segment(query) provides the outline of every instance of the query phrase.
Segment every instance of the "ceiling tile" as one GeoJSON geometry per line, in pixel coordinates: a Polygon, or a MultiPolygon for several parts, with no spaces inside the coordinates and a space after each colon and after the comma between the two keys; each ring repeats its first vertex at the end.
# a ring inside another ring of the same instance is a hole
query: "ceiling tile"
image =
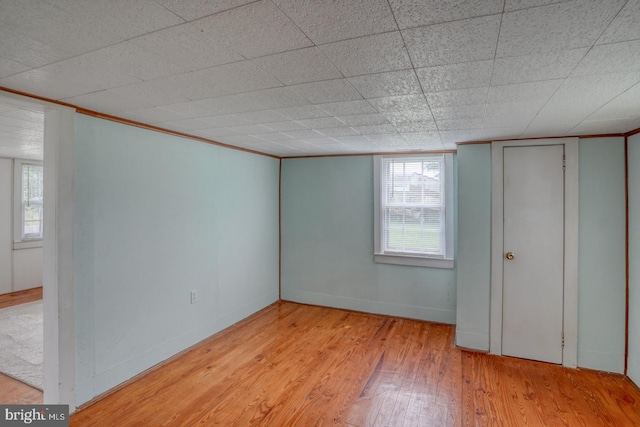
{"type": "Polygon", "coordinates": [[[411,68],[411,63],[399,31],[373,35],[327,44],[319,47],[346,77],[407,69],[411,68]]]}
{"type": "Polygon", "coordinates": [[[321,44],[368,35],[397,30],[393,15],[386,0],[354,0],[346,1],[324,0],[273,0],[275,4],[287,14],[296,24],[316,44],[321,44]]]}
{"type": "Polygon", "coordinates": [[[505,0],[505,11],[511,11],[515,10],[531,8],[545,5],[554,3],[558,3],[562,1],[567,1],[565,0],[505,0]]]}
{"type": "Polygon", "coordinates": [[[482,127],[489,128],[516,127],[514,126],[520,127],[524,129],[530,124],[534,117],[533,115],[526,115],[508,114],[510,115],[501,116],[485,117],[482,121],[482,127]]]}
{"type": "Polygon", "coordinates": [[[312,46],[311,42],[299,28],[277,7],[270,0],[262,0],[198,20],[192,23],[204,32],[207,37],[214,38],[228,48],[242,55],[246,58],[253,58],[305,47],[312,46]]]}
{"type": "Polygon", "coordinates": [[[634,73],[624,73],[616,74],[614,78],[606,78],[600,75],[572,78],[567,79],[536,116],[527,131],[534,130],[548,129],[555,134],[564,134],[607,103],[633,86],[640,81],[640,72],[634,73]]]}
{"type": "Polygon", "coordinates": [[[522,83],[500,86],[494,86],[489,89],[489,93],[487,101],[489,103],[522,102],[532,102],[533,100],[540,99],[547,100],[558,88],[564,80],[558,79],[556,80],[550,80],[535,82],[522,83]]]}
{"type": "Polygon", "coordinates": [[[294,139],[307,139],[324,137],[325,135],[321,134],[321,133],[314,130],[309,129],[307,130],[300,130],[284,132],[284,134],[294,139]]]}
{"type": "Polygon", "coordinates": [[[370,135],[391,134],[397,134],[398,132],[394,126],[387,123],[385,124],[357,126],[352,127],[354,130],[359,133],[366,136],[370,135]]]}
{"type": "Polygon", "coordinates": [[[259,138],[264,140],[275,141],[289,140],[293,139],[293,138],[283,133],[279,132],[271,132],[269,133],[263,133],[256,135],[259,138]]]}
{"type": "Polygon", "coordinates": [[[591,115],[589,116],[588,120],[605,120],[628,119],[632,119],[640,116],[640,93],[640,84],[637,84],[632,87],[601,107],[591,115]]]}
{"type": "Polygon", "coordinates": [[[586,48],[579,48],[557,52],[553,52],[496,59],[493,69],[492,85],[502,85],[525,82],[555,79],[566,78],[582,59],[589,49],[586,48]]]}
{"type": "Polygon", "coordinates": [[[384,124],[389,122],[383,115],[379,114],[361,114],[359,115],[353,115],[337,117],[346,125],[349,126],[358,126],[367,125],[384,124]]]}
{"type": "Polygon", "coordinates": [[[181,119],[183,120],[169,121],[165,122],[164,125],[169,126],[175,129],[182,129],[185,131],[200,130],[210,128],[212,127],[210,123],[199,119],[181,119]]]}
{"type": "Polygon", "coordinates": [[[428,109],[429,107],[423,94],[417,95],[395,96],[388,97],[372,98],[367,100],[377,111],[382,112],[402,111],[409,110],[419,110],[428,109]]]}
{"type": "Polygon", "coordinates": [[[478,118],[483,118],[485,111],[485,104],[480,104],[476,105],[464,105],[453,107],[432,108],[431,111],[434,119],[439,120],[465,119],[478,118]]]}
{"type": "Polygon", "coordinates": [[[146,33],[182,23],[184,20],[152,0],[137,0],[133,2],[126,0],[96,1],[76,0],[50,0],[46,2],[37,0],[25,0],[23,1],[9,1],[0,3],[0,18],[3,23],[3,27],[70,53],[80,54],[118,43],[146,33]]]}
{"type": "Polygon", "coordinates": [[[219,87],[228,93],[239,93],[271,88],[282,86],[280,82],[253,64],[249,61],[243,61],[218,66],[194,72],[190,75],[206,81],[210,85],[219,87]]]}
{"type": "Polygon", "coordinates": [[[504,0],[487,0],[483,1],[471,0],[450,0],[446,1],[438,0],[390,0],[390,4],[400,28],[402,29],[470,18],[500,13],[503,11],[504,0]]]}
{"type": "Polygon", "coordinates": [[[575,0],[539,7],[511,12],[504,14],[500,31],[500,37],[496,57],[502,57],[524,55],[583,47],[587,47],[593,44],[622,7],[626,0],[575,0]]]}
{"type": "Polygon", "coordinates": [[[0,77],[4,77],[24,71],[28,70],[31,67],[0,57],[0,77]]]}
{"type": "Polygon", "coordinates": [[[442,120],[437,120],[438,129],[443,130],[452,130],[471,129],[475,129],[482,128],[483,124],[483,118],[472,118],[470,119],[464,119],[442,120]]]}
{"type": "Polygon", "coordinates": [[[353,101],[346,101],[333,103],[319,104],[317,107],[329,114],[335,116],[375,113],[376,109],[372,107],[370,103],[365,100],[357,100],[353,101]]]}
{"type": "Polygon", "coordinates": [[[463,105],[476,105],[485,103],[487,99],[488,87],[482,87],[480,88],[462,89],[438,92],[428,93],[426,95],[427,100],[431,108],[451,107],[463,105]]]}
{"type": "Polygon", "coordinates": [[[255,103],[260,106],[260,109],[274,109],[298,106],[308,104],[308,101],[296,93],[285,87],[275,88],[255,91],[242,94],[242,97],[255,103]]]}
{"type": "Polygon", "coordinates": [[[456,63],[493,59],[500,28],[500,14],[451,22],[404,30],[403,33],[409,53],[415,67],[426,67],[456,63]]]}
{"type": "Polygon", "coordinates": [[[254,1],[256,0],[218,0],[214,1],[206,0],[154,0],[156,1],[179,16],[188,21],[225,11],[254,1]]]}
{"type": "Polygon", "coordinates": [[[571,74],[572,77],[599,74],[622,72],[640,71],[640,40],[594,46],[588,53],[571,74]]]}
{"type": "Polygon", "coordinates": [[[247,125],[232,126],[228,128],[241,134],[251,134],[268,133],[274,131],[265,125],[255,124],[249,124],[247,125]]]}
{"type": "Polygon", "coordinates": [[[421,89],[419,83],[413,70],[407,70],[403,71],[396,71],[377,74],[373,74],[348,78],[349,82],[358,90],[363,97],[368,98],[375,98],[393,96],[407,95],[421,93],[421,89]]]}
{"type": "Polygon", "coordinates": [[[462,89],[489,86],[493,68],[493,60],[486,60],[484,61],[477,61],[416,69],[416,73],[425,92],[433,92],[457,89],[462,89]]]}
{"type": "Polygon", "coordinates": [[[410,133],[430,131],[434,131],[438,130],[435,121],[409,121],[407,122],[402,122],[394,123],[393,125],[398,132],[403,133],[410,133]]]}
{"type": "Polygon", "coordinates": [[[327,128],[319,130],[322,134],[328,137],[333,137],[348,136],[357,135],[358,133],[350,127],[336,127],[332,128],[327,128]]]}
{"type": "Polygon", "coordinates": [[[180,25],[144,35],[131,40],[132,43],[149,52],[153,52],[166,60],[179,65],[188,71],[193,71],[242,60],[243,57],[233,52],[210,38],[193,25],[189,23],[180,25]]]}
{"type": "Polygon", "coordinates": [[[424,109],[411,110],[393,111],[379,113],[384,117],[392,124],[396,124],[410,122],[433,121],[433,117],[429,109],[428,108],[424,109]]]}
{"type": "MultiPolygon", "coordinates": [[[[68,58],[71,54],[62,50],[30,38],[27,36],[21,35],[7,29],[3,25],[0,29],[0,56],[6,60],[33,67],[39,67],[68,58]]],[[[0,5],[0,11],[2,10],[0,5]]]]}
{"type": "Polygon", "coordinates": [[[73,58],[20,73],[0,79],[0,86],[8,87],[30,93],[35,93],[40,96],[52,99],[62,99],[134,83],[140,80],[134,76],[110,71],[87,63],[76,61],[73,58]]]}
{"type": "Polygon", "coordinates": [[[151,103],[140,98],[133,97],[129,97],[116,93],[112,90],[106,90],[83,95],[75,97],[63,99],[64,102],[84,108],[109,114],[118,114],[122,111],[143,109],[153,107],[151,103]]]}
{"type": "Polygon", "coordinates": [[[199,120],[209,123],[209,128],[214,128],[232,126],[247,124],[252,123],[236,114],[221,114],[223,115],[218,115],[202,117],[199,120]]]}
{"type": "Polygon", "coordinates": [[[150,109],[145,109],[129,111],[122,114],[122,117],[139,122],[152,124],[161,122],[177,120],[185,118],[184,115],[174,112],[158,108],[148,108],[150,109]]]}
{"type": "Polygon", "coordinates": [[[130,98],[134,98],[146,101],[153,106],[157,106],[181,102],[185,102],[189,100],[180,89],[182,87],[175,85],[167,84],[163,78],[159,80],[155,80],[135,83],[130,85],[123,86],[108,90],[117,95],[130,98]]]}
{"type": "Polygon", "coordinates": [[[337,69],[317,47],[310,47],[254,59],[252,62],[273,76],[286,85],[291,85],[316,81],[334,79],[342,77],[341,73],[337,69]]]}
{"type": "Polygon", "coordinates": [[[631,131],[640,128],[640,118],[636,118],[634,119],[621,119],[589,121],[584,121],[572,129],[570,132],[575,135],[592,135],[614,133],[619,133],[631,131]]]}
{"type": "Polygon", "coordinates": [[[292,90],[314,104],[320,104],[359,99],[363,98],[346,79],[337,79],[318,82],[302,84],[288,87],[292,90]]]}
{"type": "Polygon", "coordinates": [[[262,111],[257,111],[242,113],[237,114],[236,117],[240,119],[244,120],[248,123],[260,123],[281,122],[287,120],[287,117],[283,115],[272,110],[260,110],[262,111]]]}
{"type": "Polygon", "coordinates": [[[282,122],[276,122],[268,123],[265,125],[274,131],[281,132],[306,129],[309,128],[300,122],[296,121],[284,121],[282,122]]]}
{"type": "Polygon", "coordinates": [[[274,110],[276,112],[290,119],[295,120],[322,117],[326,117],[330,115],[324,111],[317,107],[312,105],[302,105],[304,106],[299,106],[274,110]]]}
{"type": "Polygon", "coordinates": [[[424,149],[439,150],[443,149],[443,148],[439,132],[419,132],[417,133],[405,133],[401,134],[407,143],[415,147],[424,147],[424,149]]]}
{"type": "Polygon", "coordinates": [[[607,28],[603,34],[599,38],[597,43],[600,44],[640,39],[640,0],[629,0],[620,12],[607,28]]]}
{"type": "Polygon", "coordinates": [[[334,117],[328,117],[324,118],[306,119],[298,121],[308,127],[315,129],[321,129],[335,127],[339,127],[344,126],[344,123],[334,117]]]}
{"type": "Polygon", "coordinates": [[[195,135],[201,136],[207,138],[220,138],[230,136],[238,136],[238,132],[232,130],[224,127],[209,129],[205,129],[194,132],[195,135]]]}

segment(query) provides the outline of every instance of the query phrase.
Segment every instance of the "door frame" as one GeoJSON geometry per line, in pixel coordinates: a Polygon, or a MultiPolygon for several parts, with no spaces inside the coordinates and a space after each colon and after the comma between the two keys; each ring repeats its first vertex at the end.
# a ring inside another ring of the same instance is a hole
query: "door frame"
{"type": "Polygon", "coordinates": [[[76,409],[75,393],[76,369],[75,354],[75,330],[73,260],[74,159],[75,133],[75,109],[70,107],[6,91],[0,89],[0,98],[4,104],[44,113],[44,193],[46,201],[44,207],[43,270],[43,315],[44,369],[43,404],[68,404],[70,413],[76,409]]]}
{"type": "Polygon", "coordinates": [[[491,273],[490,322],[490,354],[502,355],[503,273],[504,234],[503,225],[504,194],[503,189],[503,147],[520,146],[564,145],[565,162],[564,193],[564,279],[563,322],[564,344],[562,351],[562,366],[577,368],[578,306],[578,220],[579,198],[578,137],[574,138],[560,138],[500,141],[492,142],[492,172],[491,273]]]}

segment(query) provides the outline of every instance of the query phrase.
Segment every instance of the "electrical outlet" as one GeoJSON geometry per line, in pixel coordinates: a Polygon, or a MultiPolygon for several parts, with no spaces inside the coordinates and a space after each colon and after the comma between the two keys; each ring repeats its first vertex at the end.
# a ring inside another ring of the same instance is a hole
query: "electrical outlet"
{"type": "Polygon", "coordinates": [[[196,290],[192,290],[190,293],[190,300],[191,304],[195,304],[197,301],[197,292],[196,290]]]}

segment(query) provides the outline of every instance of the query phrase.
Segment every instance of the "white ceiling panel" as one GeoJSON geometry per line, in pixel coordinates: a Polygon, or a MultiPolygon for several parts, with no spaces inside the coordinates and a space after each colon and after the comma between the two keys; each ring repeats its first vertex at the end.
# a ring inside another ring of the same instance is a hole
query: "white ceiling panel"
{"type": "Polygon", "coordinates": [[[462,89],[488,86],[491,81],[494,65],[492,60],[487,60],[483,61],[478,61],[423,68],[416,69],[416,71],[424,92],[433,92],[457,89],[462,89]]]}
{"type": "Polygon", "coordinates": [[[400,32],[396,31],[332,43],[321,46],[322,51],[326,54],[337,67],[343,75],[348,77],[390,71],[402,70],[411,68],[411,62],[407,52],[400,32]]]}
{"type": "Polygon", "coordinates": [[[472,0],[451,0],[447,1],[437,0],[390,0],[390,4],[400,28],[402,29],[464,19],[500,13],[503,11],[504,0],[486,0],[482,1],[472,0]]]}
{"type": "Polygon", "coordinates": [[[210,34],[206,33],[189,23],[180,25],[154,32],[132,39],[132,43],[147,51],[152,52],[164,58],[168,61],[179,65],[189,71],[212,67],[242,60],[242,56],[230,50],[216,42],[215,38],[206,37],[210,34]]]}
{"type": "Polygon", "coordinates": [[[498,44],[497,57],[515,56],[592,46],[623,6],[626,0],[575,0],[512,12],[504,14],[500,31],[500,39],[498,44]]]}
{"type": "Polygon", "coordinates": [[[154,0],[184,19],[190,21],[227,10],[253,2],[256,0],[217,0],[213,1],[209,0],[154,0]]]}
{"type": "Polygon", "coordinates": [[[640,39],[640,0],[629,0],[625,5],[621,11],[607,28],[598,40],[597,44],[601,44],[640,39]]]}
{"type": "Polygon", "coordinates": [[[320,104],[361,99],[363,98],[346,79],[337,79],[291,86],[290,89],[306,99],[311,103],[320,104]]]}
{"type": "Polygon", "coordinates": [[[348,78],[349,81],[364,98],[375,98],[418,94],[422,92],[421,88],[415,73],[412,69],[411,70],[395,71],[348,78]]]}
{"type": "Polygon", "coordinates": [[[296,49],[312,46],[311,42],[299,28],[276,6],[270,0],[262,0],[198,20],[192,21],[194,25],[204,32],[206,37],[215,39],[224,46],[247,58],[253,58],[296,49]]]}
{"type": "Polygon", "coordinates": [[[552,52],[496,59],[493,68],[493,74],[491,80],[491,84],[496,86],[527,82],[565,78],[573,71],[576,66],[584,57],[588,51],[587,47],[556,52],[552,52]]]}
{"type": "Polygon", "coordinates": [[[346,1],[324,0],[274,0],[275,4],[289,16],[304,33],[317,45],[341,40],[390,31],[397,29],[393,15],[386,0],[352,0],[346,1]]]}
{"type": "Polygon", "coordinates": [[[342,75],[320,50],[316,47],[310,47],[254,59],[252,62],[273,76],[286,85],[291,85],[310,82],[340,78],[342,75]]]}
{"type": "Polygon", "coordinates": [[[112,0],[108,1],[88,0],[22,0],[0,2],[0,18],[3,27],[45,44],[73,54],[81,54],[107,46],[150,32],[182,23],[184,20],[152,0],[112,0]]]}
{"type": "Polygon", "coordinates": [[[410,56],[415,67],[424,67],[482,60],[493,59],[500,29],[501,15],[488,16],[403,30],[404,37],[410,56]]]}
{"type": "Polygon", "coordinates": [[[602,74],[640,70],[640,40],[636,40],[625,42],[594,46],[588,53],[571,74],[571,77],[582,76],[596,74],[602,74]]]}
{"type": "MultiPolygon", "coordinates": [[[[481,140],[628,132],[640,117],[640,0],[353,0],[112,0],[43,0],[0,1],[0,86],[67,103],[99,112],[226,143],[279,155],[334,154],[453,148],[455,142],[481,140]]],[[[39,136],[25,129],[16,132],[0,105],[0,131],[5,131],[5,144],[34,147],[39,136]]],[[[8,108],[25,126],[38,121],[24,112],[8,108]]]]}

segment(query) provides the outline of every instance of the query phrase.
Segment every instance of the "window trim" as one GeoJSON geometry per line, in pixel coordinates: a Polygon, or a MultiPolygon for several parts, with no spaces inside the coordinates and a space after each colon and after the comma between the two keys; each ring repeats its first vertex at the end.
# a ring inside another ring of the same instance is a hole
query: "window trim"
{"type": "Polygon", "coordinates": [[[382,227],[383,209],[381,204],[382,164],[384,159],[393,158],[400,158],[423,157],[431,153],[417,155],[373,155],[374,178],[374,262],[382,263],[413,266],[454,269],[454,240],[453,236],[454,218],[454,198],[453,153],[444,153],[445,197],[445,257],[439,257],[407,253],[389,252],[384,252],[382,246],[382,227]]]}
{"type": "Polygon", "coordinates": [[[13,227],[13,249],[16,250],[43,247],[43,237],[29,238],[23,238],[23,232],[22,191],[22,173],[23,165],[28,164],[39,166],[43,166],[43,162],[38,160],[14,159],[13,166],[13,200],[14,204],[13,227]]]}

